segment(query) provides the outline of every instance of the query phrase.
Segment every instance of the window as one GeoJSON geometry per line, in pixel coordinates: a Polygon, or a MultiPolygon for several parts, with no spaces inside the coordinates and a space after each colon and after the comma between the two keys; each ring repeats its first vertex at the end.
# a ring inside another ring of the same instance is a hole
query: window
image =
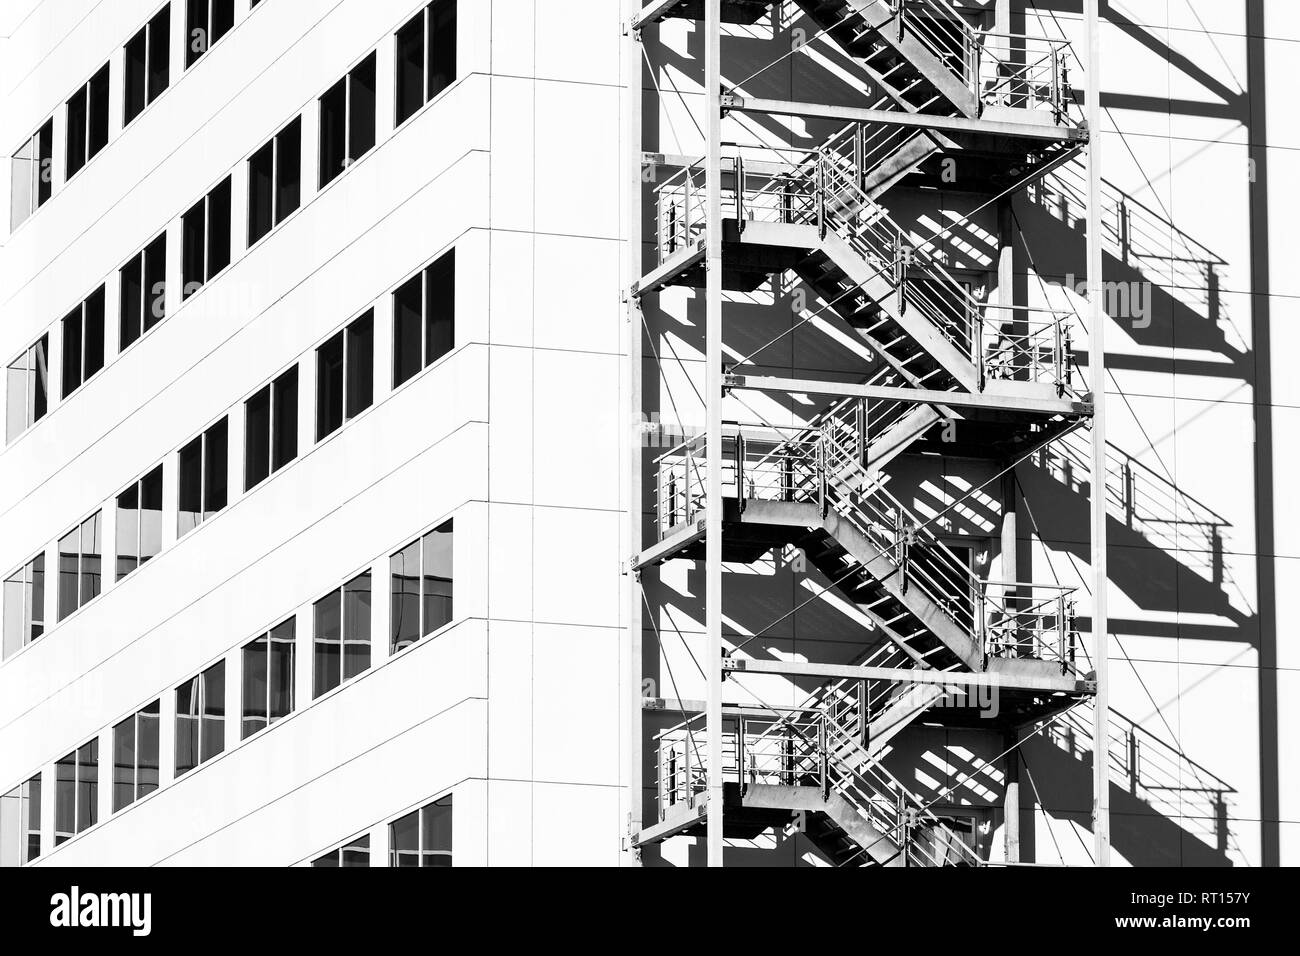
{"type": "Polygon", "coordinates": [[[454,248],[393,292],[394,320],[394,340],[393,385],[398,386],[454,348],[455,288],[455,259],[454,248]]]}
{"type": "Polygon", "coordinates": [[[166,232],[158,236],[141,252],[137,254],[120,269],[120,351],[126,348],[166,316],[166,232]]]}
{"type": "Polygon", "coordinates": [[[368,669],[371,662],[371,575],[366,571],[314,603],[313,698],[318,697],[368,669]]]}
{"type": "Polygon", "coordinates": [[[116,812],[159,788],[160,701],[154,701],[139,712],[117,724],[113,730],[113,778],[112,811],[116,812]]]}
{"type": "Polygon", "coordinates": [[[375,98],[376,56],[373,52],[320,98],[320,162],[319,183],[322,188],[375,145],[375,98]]]}
{"type": "Polygon", "coordinates": [[[248,161],[249,169],[248,246],[252,245],[295,210],[300,205],[301,151],[301,118],[295,118],[291,123],[255,153],[248,161]]]}
{"type": "Polygon", "coordinates": [[[448,795],[391,823],[390,827],[391,867],[452,867],[452,796],[448,795]]]}
{"type": "Polygon", "coordinates": [[[6,441],[12,441],[45,415],[48,409],[49,383],[48,354],[48,334],[43,336],[7,367],[6,441]]]}
{"type": "Polygon", "coordinates": [[[336,334],[317,350],[317,383],[316,440],[320,441],[372,404],[374,352],[373,311],[369,310],[345,329],[336,334]]]}
{"type": "Polygon", "coordinates": [[[159,465],[116,497],[116,580],[120,580],[161,552],[162,546],[163,468],[159,465]]]}
{"type": "Polygon", "coordinates": [[[398,30],[396,37],[396,125],[400,125],[429,100],[435,97],[454,81],[456,74],[456,0],[435,0],[398,30]]]}
{"type": "Polygon", "coordinates": [[[234,0],[187,0],[186,56],[185,63],[186,68],[194,64],[204,53],[233,27],[234,19],[234,0]]]}
{"type": "Polygon", "coordinates": [[[242,653],[242,738],[246,738],[293,712],[294,706],[295,620],[290,618],[244,646],[242,653]]]}
{"type": "Polygon", "coordinates": [[[24,221],[52,195],[53,120],[49,119],[12,157],[11,170],[11,231],[24,221]]]}
{"type": "Polygon", "coordinates": [[[368,834],[360,837],[313,860],[312,867],[370,867],[370,839],[368,834]]]}
{"type": "Polygon", "coordinates": [[[176,689],[176,733],[175,756],[177,778],[224,751],[225,681],[225,664],[221,660],[176,689]]]}
{"type": "Polygon", "coordinates": [[[66,102],[67,133],[66,179],[74,175],[108,143],[109,97],[109,65],[105,64],[87,83],[66,102]]]}
{"type": "Polygon", "coordinates": [[[59,541],[58,620],[62,620],[98,595],[101,589],[101,513],[97,512],[67,533],[59,541]]]}
{"type": "Polygon", "coordinates": [[[17,867],[40,857],[40,830],[41,778],[39,774],[0,797],[0,867],[17,867]]]}
{"type": "Polygon", "coordinates": [[[182,536],[224,508],[227,503],[228,479],[228,432],[227,421],[224,417],[182,448],[179,453],[178,472],[178,536],[182,536]]]}
{"type": "Polygon", "coordinates": [[[105,291],[102,285],[62,320],[62,397],[66,399],[75,390],[104,366],[105,354],[104,324],[105,320],[105,291]]]}
{"type": "Polygon", "coordinates": [[[16,571],[3,582],[3,658],[7,658],[23,647],[39,638],[44,632],[45,610],[45,554],[38,554],[28,563],[16,571]]]}
{"type": "Polygon", "coordinates": [[[57,762],[55,769],[56,778],[54,842],[57,846],[96,823],[98,806],[98,739],[93,739],[57,762]]]}
{"type": "Polygon", "coordinates": [[[245,490],[249,490],[297,456],[298,406],[298,369],[296,364],[245,402],[245,490]]]}
{"type": "Polygon", "coordinates": [[[449,520],[390,557],[391,589],[391,652],[396,653],[451,621],[453,614],[452,564],[453,522],[449,520]]]}
{"type": "Polygon", "coordinates": [[[124,126],[129,123],[149,104],[165,91],[169,84],[170,18],[170,3],[161,9],[126,45],[124,64],[124,126]]]}
{"type": "Polygon", "coordinates": [[[185,213],[182,220],[182,300],[186,299],[226,267],[231,261],[231,181],[228,177],[185,213]]]}

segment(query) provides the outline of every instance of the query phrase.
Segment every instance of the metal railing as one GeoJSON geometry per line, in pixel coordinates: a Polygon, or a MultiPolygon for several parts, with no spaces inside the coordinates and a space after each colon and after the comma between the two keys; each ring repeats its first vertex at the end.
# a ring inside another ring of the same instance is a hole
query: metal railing
{"type": "MultiPolygon", "coordinates": [[[[762,785],[816,788],[825,799],[838,794],[880,835],[879,845],[858,846],[857,857],[867,862],[886,856],[892,847],[908,866],[980,865],[981,861],[974,849],[968,846],[877,760],[848,762],[841,756],[857,747],[853,730],[844,728],[825,710],[796,708],[765,708],[723,714],[722,781],[745,787],[762,785]]],[[[703,715],[697,715],[657,735],[656,787],[661,820],[678,804],[692,806],[707,792],[708,740],[703,715]]]]}
{"type": "Polygon", "coordinates": [[[992,105],[1031,110],[1045,108],[1052,111],[1059,125],[1071,120],[1069,109],[1073,102],[1068,79],[1068,63],[1071,55],[1069,42],[1062,39],[985,32],[977,35],[980,48],[979,61],[988,65],[982,76],[977,78],[977,86],[980,97],[985,106],[992,105]]]}
{"type": "Polygon", "coordinates": [[[1050,108],[1058,123],[1074,123],[1070,111],[1073,101],[1068,74],[1070,47],[1068,40],[1021,34],[1008,34],[977,30],[950,4],[939,0],[876,0],[863,6],[864,11],[875,5],[885,11],[893,22],[882,25],[881,30],[893,30],[898,38],[910,35],[983,105],[997,105],[1028,109],[1050,108]]]}
{"type": "MultiPolygon", "coordinates": [[[[916,588],[959,630],[976,641],[986,665],[989,658],[1031,658],[1059,663],[1064,674],[1073,669],[1078,643],[1075,621],[1074,587],[1023,582],[1005,583],[984,581],[886,488],[880,474],[870,469],[871,448],[847,402],[840,402],[808,426],[796,429],[730,426],[723,437],[721,486],[723,496],[735,499],[742,512],[748,499],[817,503],[823,515],[832,509],[864,538],[877,556],[890,561],[903,588],[916,588]]],[[[686,441],[657,458],[656,510],[661,540],[692,523],[704,511],[707,438],[701,434],[686,441]]]]}
{"type": "MultiPolygon", "coordinates": [[[[891,138],[867,140],[861,124],[849,124],[814,150],[728,145],[732,155],[723,158],[722,215],[743,227],[750,222],[816,226],[821,235],[834,231],[864,261],[872,275],[861,288],[835,296],[842,309],[866,297],[897,318],[911,310],[921,316],[978,369],[980,380],[1005,379],[1051,383],[1060,394],[1077,393],[1070,360],[1073,311],[980,300],[947,268],[926,241],[919,243],[865,192],[865,183],[885,158],[891,138]]],[[[656,188],[659,260],[663,264],[686,248],[694,248],[704,229],[702,161],[678,172],[656,188]]]]}

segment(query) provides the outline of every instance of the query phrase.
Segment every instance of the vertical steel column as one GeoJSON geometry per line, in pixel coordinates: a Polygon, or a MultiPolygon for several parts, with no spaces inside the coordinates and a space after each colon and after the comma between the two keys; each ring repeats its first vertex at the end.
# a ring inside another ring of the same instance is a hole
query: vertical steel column
{"type": "Polygon", "coordinates": [[[707,761],[707,858],[709,866],[723,866],[723,805],[724,801],[722,719],[722,491],[722,245],[721,200],[722,188],[721,137],[720,0],[705,0],[704,73],[707,148],[706,153],[706,419],[706,543],[705,594],[707,693],[706,709],[707,761]]]}
{"type": "Polygon", "coordinates": [[[1094,407],[1091,435],[1091,561],[1093,573],[1093,660],[1097,685],[1094,707],[1093,747],[1094,793],[1093,822],[1096,866],[1110,866],[1109,723],[1106,501],[1107,456],[1105,441],[1105,324],[1100,195],[1101,191],[1101,99],[1098,0],[1084,0],[1087,70],[1086,114],[1089,133],[1088,149],[1087,264],[1089,299],[1089,368],[1094,407]]]}
{"type": "Polygon", "coordinates": [[[1004,799],[1004,825],[1006,862],[1012,864],[1021,862],[1021,836],[1020,813],[1021,796],[1020,777],[1020,753],[1017,745],[1018,733],[1014,728],[1004,736],[1004,749],[1010,749],[1005,758],[1006,781],[1004,799]]]}
{"type": "MultiPolygon", "coordinates": [[[[627,560],[642,551],[643,498],[642,475],[643,409],[642,405],[641,314],[639,299],[629,291],[642,275],[642,51],[640,38],[630,25],[640,6],[640,0],[624,0],[623,82],[624,202],[623,216],[625,309],[624,316],[624,346],[627,358],[625,419],[627,450],[624,457],[627,518],[627,560]]],[[[628,567],[623,595],[625,624],[627,628],[625,682],[627,734],[626,749],[627,822],[629,839],[642,829],[643,787],[642,617],[639,574],[628,567]]]]}

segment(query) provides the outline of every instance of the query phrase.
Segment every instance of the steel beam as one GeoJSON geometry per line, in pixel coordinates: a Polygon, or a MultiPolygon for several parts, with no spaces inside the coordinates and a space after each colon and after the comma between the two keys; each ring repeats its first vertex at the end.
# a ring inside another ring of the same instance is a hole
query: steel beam
{"type": "Polygon", "coordinates": [[[904,668],[892,668],[858,665],[843,665],[802,662],[755,660],[744,658],[728,658],[724,663],[724,670],[831,679],[857,679],[973,687],[987,687],[1053,694],[1057,693],[1087,695],[1093,691],[1093,681],[1063,675],[1037,675],[1009,672],[959,672],[904,668]]]}
{"type": "Polygon", "coordinates": [[[727,110],[768,116],[773,115],[868,123],[879,125],[1008,136],[1016,138],[1074,142],[1087,141],[1089,131],[1076,127],[1063,127],[1052,124],[965,118],[856,107],[835,106],[815,103],[742,97],[733,94],[723,98],[723,105],[727,110]]]}
{"type": "Polygon", "coordinates": [[[638,31],[662,19],[671,9],[679,4],[682,0],[653,0],[647,3],[637,12],[633,15],[630,21],[630,32],[638,31]]]}
{"type": "MultiPolygon", "coordinates": [[[[977,393],[940,391],[902,387],[880,386],[767,376],[729,374],[725,376],[725,387],[788,393],[789,392],[828,395],[842,397],[860,397],[962,408],[1041,413],[1051,415],[1089,415],[1092,409],[1091,403],[1065,398],[1014,394],[1015,383],[1006,391],[988,391],[977,393]]],[[[1043,391],[1054,391],[1047,385],[1043,391]]]]}
{"type": "Polygon", "coordinates": [[[1106,374],[1103,254],[1101,231],[1100,41],[1098,0],[1084,0],[1087,84],[1086,115],[1089,129],[1093,131],[1087,151],[1087,267],[1089,306],[1089,368],[1095,403],[1091,429],[1091,477],[1090,486],[1091,528],[1093,663],[1096,671],[1097,689],[1094,705],[1093,749],[1094,791],[1093,823],[1096,866],[1109,866],[1111,856],[1108,746],[1109,742],[1107,517],[1106,498],[1107,452],[1105,434],[1105,394],[1106,374]]]}
{"type": "Polygon", "coordinates": [[[705,617],[707,641],[705,664],[707,676],[706,748],[707,760],[707,858],[709,867],[723,866],[724,830],[724,804],[722,690],[722,468],[723,338],[722,334],[723,254],[721,201],[722,191],[721,134],[721,0],[705,0],[704,41],[704,73],[707,151],[706,184],[706,335],[706,497],[705,617]]]}
{"type": "MultiPolygon", "coordinates": [[[[624,284],[627,291],[623,321],[623,339],[626,356],[625,374],[624,486],[626,490],[626,531],[630,553],[638,554],[642,547],[642,433],[639,427],[643,414],[642,381],[642,324],[639,298],[629,291],[642,274],[642,51],[638,32],[629,29],[623,39],[623,187],[624,284]]],[[[623,694],[627,705],[622,718],[627,724],[627,744],[624,771],[626,783],[626,812],[629,840],[642,829],[644,724],[641,706],[643,621],[641,587],[638,572],[628,568],[623,584],[623,616],[627,631],[623,694]]],[[[640,0],[623,0],[625,10],[635,14],[640,0]]],[[[635,854],[624,854],[625,863],[635,864],[635,854]]]]}

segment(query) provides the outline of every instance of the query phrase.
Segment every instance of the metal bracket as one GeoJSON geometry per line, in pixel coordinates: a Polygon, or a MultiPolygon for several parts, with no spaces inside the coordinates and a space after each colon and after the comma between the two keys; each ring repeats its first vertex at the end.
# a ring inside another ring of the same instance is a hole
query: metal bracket
{"type": "Polygon", "coordinates": [[[739,110],[744,109],[744,98],[728,92],[723,92],[720,96],[720,104],[723,115],[732,110],[739,110]]]}
{"type": "Polygon", "coordinates": [[[724,672],[731,671],[746,671],[746,659],[728,656],[724,650],[724,656],[722,662],[722,668],[724,672]]]}

